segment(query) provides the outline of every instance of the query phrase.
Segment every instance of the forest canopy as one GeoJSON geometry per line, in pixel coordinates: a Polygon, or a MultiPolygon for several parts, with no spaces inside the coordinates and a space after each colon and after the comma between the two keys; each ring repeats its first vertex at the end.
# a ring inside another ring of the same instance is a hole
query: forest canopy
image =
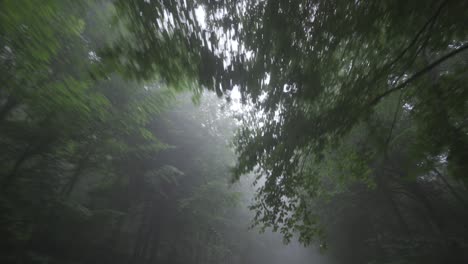
{"type": "Polygon", "coordinates": [[[254,227],[281,233],[286,243],[295,239],[305,245],[313,244],[334,256],[336,263],[461,263],[467,259],[468,179],[468,2],[456,0],[409,1],[271,0],[176,0],[41,0],[5,0],[0,2],[0,227],[2,261],[9,263],[102,263],[175,263],[245,263],[267,261],[259,257],[242,255],[246,248],[260,248],[232,218],[249,218],[237,210],[243,195],[227,183],[254,178],[255,192],[251,207],[254,227]],[[238,113],[229,107],[239,97],[238,113]],[[188,106],[186,92],[199,109],[188,106]],[[202,95],[207,92],[215,92],[220,100],[202,95]]]}

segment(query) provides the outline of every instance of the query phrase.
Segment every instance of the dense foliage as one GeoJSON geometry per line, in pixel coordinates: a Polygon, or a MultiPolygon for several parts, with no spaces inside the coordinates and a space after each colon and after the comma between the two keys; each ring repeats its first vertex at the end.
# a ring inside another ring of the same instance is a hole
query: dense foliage
{"type": "MultiPolygon", "coordinates": [[[[158,12],[141,15],[139,9],[151,10],[149,1],[75,1],[49,0],[40,2],[8,0],[0,2],[0,57],[1,77],[0,104],[0,182],[1,263],[136,263],[166,260],[186,262],[183,258],[196,259],[199,263],[227,258],[227,246],[220,242],[218,232],[230,224],[222,221],[236,204],[235,193],[227,189],[227,165],[223,156],[227,150],[219,154],[207,144],[189,145],[211,137],[197,135],[204,130],[193,125],[183,130],[178,139],[162,138],[172,130],[164,121],[156,121],[163,111],[175,106],[175,91],[191,90],[199,97],[198,62],[202,45],[188,43],[187,37],[198,29],[197,21],[193,19],[193,7],[185,5],[185,13],[171,2],[165,3],[158,12]],[[151,31],[145,21],[157,21],[161,27],[151,31]],[[219,196],[214,205],[205,204],[207,196],[219,196]],[[209,171],[206,164],[191,160],[195,157],[212,162],[209,171]],[[193,153],[197,149],[207,153],[199,157],[193,153]],[[222,207],[226,210],[217,212],[216,207],[222,207]],[[186,142],[179,141],[185,134],[186,142]]],[[[195,36],[190,41],[199,41],[195,36]]]]}
{"type": "Polygon", "coordinates": [[[295,236],[304,244],[316,242],[340,263],[462,263],[468,259],[468,192],[468,129],[467,124],[468,102],[468,1],[449,0],[413,1],[266,0],[215,1],[117,0],[43,0],[40,4],[26,0],[5,0],[0,2],[0,165],[0,262],[13,263],[244,263],[267,260],[252,253],[259,245],[242,232],[246,216],[235,209],[241,196],[226,184],[230,175],[237,181],[247,174],[254,174],[257,188],[253,203],[254,225],[282,233],[287,242],[295,236]],[[245,109],[234,122],[210,100],[198,110],[188,106],[176,106],[176,92],[190,91],[193,101],[198,102],[204,89],[212,90],[230,101],[237,90],[245,109]],[[237,163],[225,144],[240,120],[234,141],[237,163]]]}
{"type": "Polygon", "coordinates": [[[318,239],[326,246],[327,240],[343,251],[336,253],[349,263],[361,263],[372,260],[378,263],[403,262],[440,263],[452,258],[453,263],[466,259],[466,195],[468,148],[467,112],[468,92],[466,88],[468,59],[467,3],[463,1],[271,1],[246,1],[222,7],[224,16],[213,18],[236,39],[240,47],[235,50],[227,75],[240,90],[245,100],[251,101],[254,107],[237,136],[236,143],[239,159],[235,169],[235,177],[250,172],[256,172],[261,182],[253,208],[257,213],[255,219],[258,225],[280,230],[288,240],[296,233],[305,244],[318,239]],[[347,255],[359,248],[363,253],[347,255]],[[336,231],[345,229],[351,240],[346,240],[347,234],[336,231]]]}

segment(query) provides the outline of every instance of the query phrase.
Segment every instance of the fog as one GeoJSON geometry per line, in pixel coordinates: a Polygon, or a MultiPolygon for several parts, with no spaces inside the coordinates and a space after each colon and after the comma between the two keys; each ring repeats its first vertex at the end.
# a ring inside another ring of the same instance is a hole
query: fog
{"type": "Polygon", "coordinates": [[[432,1],[244,0],[0,0],[0,263],[10,264],[460,264],[468,264],[468,26],[468,1],[436,0],[432,1]]]}
{"type": "MultiPolygon", "coordinates": [[[[232,175],[228,173],[221,176],[220,180],[223,191],[234,192],[238,195],[236,204],[227,209],[230,216],[228,221],[234,223],[236,227],[223,233],[224,239],[235,241],[235,246],[241,248],[237,255],[231,257],[227,263],[265,263],[278,264],[282,263],[301,264],[309,263],[326,264],[332,263],[324,252],[319,252],[318,244],[306,245],[300,244],[295,236],[289,241],[285,241],[282,235],[269,229],[262,230],[258,227],[253,226],[254,211],[248,209],[252,204],[256,191],[263,183],[262,179],[255,181],[255,176],[248,174],[244,175],[237,181],[232,182],[232,175]]],[[[236,161],[233,146],[234,135],[240,126],[239,118],[252,107],[248,105],[241,105],[238,93],[235,89],[230,95],[232,99],[228,102],[212,93],[205,93],[198,99],[198,103],[194,104],[192,96],[188,94],[178,96],[178,105],[163,118],[175,130],[178,122],[187,124],[187,119],[201,126],[194,125],[196,129],[184,131],[190,134],[203,133],[207,137],[210,143],[203,141],[187,141],[187,144],[194,148],[216,148],[218,155],[227,157],[224,161],[226,166],[232,166],[236,161]],[[212,147],[211,144],[220,144],[212,147]],[[209,144],[204,146],[198,144],[209,144]]],[[[174,167],[183,168],[190,165],[173,163],[174,167]]],[[[227,250],[236,250],[234,247],[227,250]]],[[[176,136],[175,141],[180,140],[176,136]]]]}

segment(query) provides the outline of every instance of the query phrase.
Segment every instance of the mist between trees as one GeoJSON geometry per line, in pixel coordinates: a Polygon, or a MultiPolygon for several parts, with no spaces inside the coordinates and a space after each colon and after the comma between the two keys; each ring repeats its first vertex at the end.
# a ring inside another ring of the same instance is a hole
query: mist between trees
{"type": "Polygon", "coordinates": [[[405,1],[274,0],[260,1],[192,0],[2,0],[0,6],[0,263],[129,264],[189,264],[310,263],[323,264],[468,263],[468,71],[468,1],[457,0],[405,1]]]}

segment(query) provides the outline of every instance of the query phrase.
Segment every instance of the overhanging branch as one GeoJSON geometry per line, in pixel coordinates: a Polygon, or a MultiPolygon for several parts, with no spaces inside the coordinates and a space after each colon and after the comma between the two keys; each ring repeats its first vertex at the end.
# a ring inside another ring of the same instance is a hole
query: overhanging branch
{"type": "Polygon", "coordinates": [[[442,63],[454,56],[462,52],[463,51],[468,49],[468,43],[467,43],[454,50],[443,56],[419,71],[414,74],[404,82],[397,86],[388,90],[374,98],[369,104],[371,107],[377,104],[380,100],[396,91],[397,91],[405,87],[417,79],[430,71],[442,63]]]}

